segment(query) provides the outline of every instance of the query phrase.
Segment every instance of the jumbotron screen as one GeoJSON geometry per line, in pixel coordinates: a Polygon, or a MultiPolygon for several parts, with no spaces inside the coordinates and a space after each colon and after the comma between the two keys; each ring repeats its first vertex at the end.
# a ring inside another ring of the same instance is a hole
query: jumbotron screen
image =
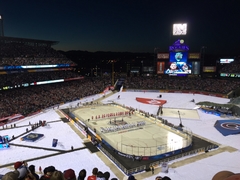
{"type": "Polygon", "coordinates": [[[191,74],[192,70],[192,66],[191,62],[188,62],[188,52],[170,52],[169,63],[164,67],[166,67],[165,72],[165,74],[170,74],[168,75],[175,74],[191,74]]]}

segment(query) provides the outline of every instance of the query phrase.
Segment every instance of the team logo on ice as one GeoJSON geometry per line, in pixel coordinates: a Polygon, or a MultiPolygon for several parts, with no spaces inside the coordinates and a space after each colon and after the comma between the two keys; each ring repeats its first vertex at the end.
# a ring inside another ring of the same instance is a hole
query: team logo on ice
{"type": "Polygon", "coordinates": [[[142,98],[136,97],[136,100],[139,102],[147,104],[156,105],[162,105],[166,103],[167,101],[166,100],[152,99],[146,98],[142,98]]]}
{"type": "Polygon", "coordinates": [[[221,124],[221,128],[222,127],[226,129],[235,130],[240,130],[240,124],[231,122],[225,122],[221,124]]]}

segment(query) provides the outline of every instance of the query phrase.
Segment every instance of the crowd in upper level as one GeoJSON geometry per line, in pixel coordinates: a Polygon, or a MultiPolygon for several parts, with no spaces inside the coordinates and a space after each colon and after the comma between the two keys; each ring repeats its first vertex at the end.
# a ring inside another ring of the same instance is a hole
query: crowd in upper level
{"type": "Polygon", "coordinates": [[[172,77],[168,78],[145,77],[128,77],[130,78],[126,78],[124,84],[124,88],[135,89],[156,89],[177,90],[190,90],[203,91],[215,93],[226,94],[233,90],[238,88],[240,84],[240,81],[236,80],[231,80],[233,81],[221,79],[212,79],[190,78],[183,78],[175,77],[177,78],[172,77]]]}
{"type": "Polygon", "coordinates": [[[224,66],[220,71],[222,73],[239,73],[240,71],[240,59],[235,59],[235,61],[231,63],[224,66]]]}
{"type": "Polygon", "coordinates": [[[45,72],[23,73],[18,73],[6,74],[0,75],[0,88],[7,86],[16,86],[21,85],[27,83],[32,83],[42,81],[54,80],[63,79],[74,78],[79,77],[81,76],[77,73],[72,71],[45,71],[45,72]]]}
{"type": "Polygon", "coordinates": [[[1,61],[0,62],[0,66],[13,66],[28,65],[32,65],[61,64],[75,64],[75,63],[67,58],[62,54],[50,47],[42,46],[32,46],[23,44],[15,43],[3,43],[5,44],[0,43],[0,57],[1,61]]]}

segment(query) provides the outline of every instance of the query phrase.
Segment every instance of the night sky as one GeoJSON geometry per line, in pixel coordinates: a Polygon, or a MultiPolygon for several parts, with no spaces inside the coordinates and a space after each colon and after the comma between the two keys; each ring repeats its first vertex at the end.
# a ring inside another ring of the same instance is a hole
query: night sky
{"type": "Polygon", "coordinates": [[[4,35],[9,37],[30,38],[35,39],[59,41],[59,43],[52,47],[58,50],[84,50],[92,52],[99,51],[132,52],[153,52],[156,47],[163,52],[168,52],[168,48],[172,43],[179,38],[184,39],[186,44],[190,46],[190,52],[199,52],[202,46],[207,47],[206,51],[209,53],[234,54],[238,56],[240,48],[240,0],[139,0],[0,0],[0,13],[3,17],[4,35]],[[171,36],[173,23],[188,23],[188,36],[176,37],[171,36]]]}

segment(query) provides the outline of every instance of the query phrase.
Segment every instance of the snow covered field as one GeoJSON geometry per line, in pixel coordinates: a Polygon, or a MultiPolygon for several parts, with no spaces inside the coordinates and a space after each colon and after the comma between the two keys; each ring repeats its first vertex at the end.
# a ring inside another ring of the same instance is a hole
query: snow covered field
{"type": "MultiPolygon", "coordinates": [[[[26,131],[26,126],[30,123],[36,123],[40,120],[45,120],[48,122],[48,126],[38,128],[33,132],[44,134],[43,138],[35,142],[30,142],[22,141],[19,137],[10,143],[12,143],[37,147],[37,148],[24,147],[16,146],[12,146],[8,149],[0,150],[0,165],[10,164],[19,161],[27,160],[29,165],[34,164],[37,172],[40,165],[43,169],[50,165],[56,166],[56,169],[63,171],[70,168],[74,169],[77,175],[81,169],[87,169],[87,175],[90,175],[93,168],[98,167],[102,172],[109,171],[112,178],[117,176],[101,159],[96,153],[92,154],[88,149],[84,149],[59,155],[57,153],[62,150],[70,150],[72,145],[75,148],[79,148],[84,147],[84,139],[81,139],[69,125],[60,120],[59,114],[55,110],[51,109],[32,117],[28,117],[15,123],[17,127],[20,126],[27,125],[23,127],[1,130],[0,135],[9,135],[9,137],[20,135],[26,131]],[[52,146],[52,139],[58,139],[58,145],[54,149],[52,146]],[[38,147],[50,148],[52,150],[43,150],[38,147]],[[36,160],[30,160],[37,157],[42,157],[36,160]],[[47,157],[43,156],[50,155],[50,154],[56,156],[47,157]]],[[[168,174],[160,173],[148,178],[144,180],[151,180],[158,175],[163,176],[168,176],[174,180],[188,180],[192,179],[196,180],[211,179],[216,172],[224,170],[228,170],[239,174],[240,160],[240,134],[236,135],[224,136],[215,129],[214,126],[216,120],[227,119],[212,115],[206,114],[198,110],[199,120],[186,119],[182,118],[183,125],[189,128],[195,134],[221,144],[221,146],[219,147],[230,146],[237,149],[233,152],[225,152],[187,164],[174,168],[170,168],[168,174]]],[[[211,101],[217,103],[225,103],[229,102],[229,99],[203,95],[194,94],[166,93],[162,93],[162,99],[167,100],[167,103],[162,107],[165,108],[196,109],[196,103],[202,101],[211,101]],[[195,103],[189,102],[193,99],[195,99],[195,103]]],[[[104,103],[108,103],[111,101],[131,107],[143,110],[152,114],[157,114],[158,106],[140,103],[136,101],[136,97],[149,98],[156,99],[159,93],[129,92],[121,92],[121,96],[119,100],[117,97],[120,93],[117,93],[110,96],[102,101],[104,103]]],[[[62,105],[60,109],[76,105],[79,102],[83,103],[92,100],[92,98],[97,99],[101,97],[101,95],[96,95],[96,96],[88,98],[62,105]]],[[[179,124],[179,118],[163,117],[163,118],[174,124],[179,124]]],[[[4,174],[12,170],[14,166],[8,166],[8,167],[0,169],[0,174],[4,174]]],[[[170,164],[176,162],[181,160],[181,159],[168,163],[170,164]]]]}

